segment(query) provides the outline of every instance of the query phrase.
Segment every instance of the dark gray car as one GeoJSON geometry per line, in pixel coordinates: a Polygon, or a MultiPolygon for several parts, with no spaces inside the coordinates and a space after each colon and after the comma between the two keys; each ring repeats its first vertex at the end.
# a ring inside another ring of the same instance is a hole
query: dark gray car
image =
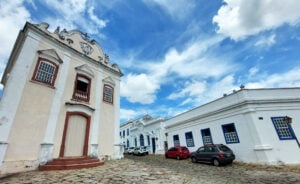
{"type": "Polygon", "coordinates": [[[235,156],[232,150],[226,146],[222,144],[210,144],[201,147],[196,151],[191,153],[190,156],[192,162],[198,162],[211,163],[216,166],[218,166],[221,164],[228,164],[232,163],[235,158],[235,156]]]}

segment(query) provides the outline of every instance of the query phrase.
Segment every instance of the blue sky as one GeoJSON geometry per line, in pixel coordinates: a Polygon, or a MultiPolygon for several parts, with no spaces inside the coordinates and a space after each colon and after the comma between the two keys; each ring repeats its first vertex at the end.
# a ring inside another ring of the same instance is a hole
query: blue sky
{"type": "Polygon", "coordinates": [[[23,28],[26,21],[34,23],[46,22],[50,24],[50,30],[54,30],[58,26],[67,30],[78,29],[89,34],[91,38],[96,39],[103,49],[110,57],[111,62],[119,65],[124,75],[121,82],[121,123],[131,119],[135,119],[145,114],[153,116],[162,116],[168,118],[221,97],[226,93],[230,93],[242,84],[247,88],[300,87],[300,0],[294,0],[250,0],[217,0],[213,1],[201,0],[126,0],[47,0],[43,1],[31,0],[0,0],[0,72],[1,76],[19,30],[23,28]]]}

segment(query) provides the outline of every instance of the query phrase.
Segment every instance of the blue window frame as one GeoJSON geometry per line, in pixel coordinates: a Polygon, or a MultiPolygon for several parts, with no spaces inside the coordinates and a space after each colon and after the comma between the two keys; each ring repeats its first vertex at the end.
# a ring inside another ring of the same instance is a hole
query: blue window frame
{"type": "Polygon", "coordinates": [[[284,120],[285,117],[271,117],[271,119],[276,130],[278,136],[280,140],[289,140],[294,139],[296,138],[293,130],[290,124],[286,123],[284,120]]]}
{"type": "Polygon", "coordinates": [[[135,143],[135,147],[137,147],[137,138],[134,139],[135,143]]]}
{"type": "Polygon", "coordinates": [[[226,144],[228,144],[239,143],[239,139],[238,136],[234,123],[229,123],[231,124],[226,124],[222,125],[223,133],[225,138],[226,144]]]}
{"type": "Polygon", "coordinates": [[[144,137],[141,133],[140,136],[140,146],[144,146],[144,137]]]}
{"type": "Polygon", "coordinates": [[[129,136],[129,127],[127,130],[127,136],[129,136]]]}
{"type": "Polygon", "coordinates": [[[123,130],[123,137],[125,137],[125,130],[123,130]]]}
{"type": "Polygon", "coordinates": [[[175,135],[174,134],[173,139],[174,146],[180,146],[180,144],[179,135],[175,135]]]}
{"type": "Polygon", "coordinates": [[[127,147],[130,147],[130,144],[128,138],[127,141],[127,147]]]}
{"type": "Polygon", "coordinates": [[[186,132],[185,135],[186,139],[186,143],[187,147],[194,147],[194,143],[193,136],[192,132],[186,132]]]}
{"type": "Polygon", "coordinates": [[[207,128],[205,129],[201,129],[201,133],[203,142],[203,145],[208,144],[213,144],[213,142],[210,130],[211,129],[207,128]]]}

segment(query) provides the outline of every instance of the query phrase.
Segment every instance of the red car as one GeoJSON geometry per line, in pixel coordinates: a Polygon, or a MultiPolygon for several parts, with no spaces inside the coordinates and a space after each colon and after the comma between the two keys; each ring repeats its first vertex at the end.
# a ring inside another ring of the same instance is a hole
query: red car
{"type": "Polygon", "coordinates": [[[190,152],[188,148],[184,146],[174,146],[176,147],[172,147],[165,152],[165,158],[176,158],[178,160],[186,158],[189,158],[190,156],[190,152]]]}

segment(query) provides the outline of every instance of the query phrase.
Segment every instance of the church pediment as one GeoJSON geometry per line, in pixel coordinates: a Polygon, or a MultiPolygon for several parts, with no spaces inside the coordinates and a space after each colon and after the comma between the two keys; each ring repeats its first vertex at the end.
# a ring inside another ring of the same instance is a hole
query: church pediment
{"type": "Polygon", "coordinates": [[[76,71],[80,73],[82,73],[92,78],[94,77],[94,73],[90,67],[86,64],[76,67],[75,68],[76,71]]]}
{"type": "Polygon", "coordinates": [[[104,79],[103,78],[103,82],[109,84],[113,86],[115,86],[115,82],[114,81],[111,77],[108,77],[104,79]]]}
{"type": "Polygon", "coordinates": [[[75,50],[81,54],[83,56],[85,56],[103,66],[107,69],[116,72],[121,76],[123,75],[120,69],[117,64],[111,64],[109,58],[109,56],[103,52],[101,47],[96,40],[90,38],[88,34],[75,29],[73,30],[67,31],[66,29],[62,29],[58,26],[53,33],[48,31],[49,24],[45,23],[41,23],[39,24],[35,24],[36,27],[45,32],[56,40],[62,43],[70,48],[75,50]]]}
{"type": "Polygon", "coordinates": [[[46,50],[39,50],[38,53],[40,57],[46,58],[53,61],[54,60],[60,63],[60,64],[63,63],[62,59],[60,57],[54,49],[48,49],[46,50]]]}

